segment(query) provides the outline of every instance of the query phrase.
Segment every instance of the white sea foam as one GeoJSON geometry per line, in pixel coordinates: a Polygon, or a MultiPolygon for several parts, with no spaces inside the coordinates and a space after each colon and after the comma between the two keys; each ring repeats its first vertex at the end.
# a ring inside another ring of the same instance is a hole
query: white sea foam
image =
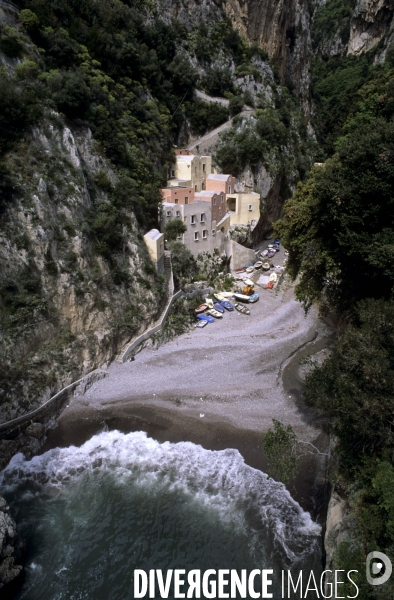
{"type": "Polygon", "coordinates": [[[242,455],[236,450],[210,451],[190,442],[172,443],[166,442],[162,444],[150,438],[143,432],[124,434],[117,431],[105,431],[93,437],[81,447],[57,448],[27,461],[22,454],[15,455],[8,466],[0,475],[0,486],[5,490],[13,488],[26,481],[34,481],[42,486],[61,489],[65,488],[82,477],[107,472],[115,477],[117,485],[127,484],[133,477],[133,484],[141,486],[179,491],[186,495],[190,502],[196,502],[215,511],[225,519],[231,514],[233,523],[237,513],[243,517],[247,512],[257,515],[262,529],[271,532],[275,545],[290,564],[302,560],[304,554],[310,553],[312,545],[316,544],[320,528],[292,497],[282,484],[271,479],[265,474],[245,464],[242,455]]]}

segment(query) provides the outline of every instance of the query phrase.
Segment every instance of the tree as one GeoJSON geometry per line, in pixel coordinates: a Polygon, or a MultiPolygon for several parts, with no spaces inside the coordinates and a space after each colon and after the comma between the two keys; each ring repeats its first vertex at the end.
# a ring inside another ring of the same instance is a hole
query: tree
{"type": "Polygon", "coordinates": [[[18,20],[24,27],[28,31],[32,31],[37,29],[39,25],[39,20],[36,14],[32,11],[28,9],[24,9],[19,13],[18,20]]]}
{"type": "Polygon", "coordinates": [[[289,250],[288,271],[294,280],[299,274],[300,280],[296,287],[296,296],[307,309],[315,302],[321,302],[323,309],[334,308],[342,312],[354,306],[356,302],[364,298],[390,298],[394,287],[394,122],[388,123],[381,118],[352,132],[343,142],[337,154],[320,167],[316,167],[307,182],[299,184],[293,198],[287,201],[284,208],[284,220],[275,224],[276,235],[282,238],[283,245],[289,250]]]}
{"type": "Polygon", "coordinates": [[[284,425],[279,421],[273,418],[273,428],[268,430],[263,441],[263,450],[269,460],[273,475],[276,480],[287,483],[296,473],[300,463],[300,459],[297,452],[297,446],[298,440],[291,425],[284,425]]]}
{"type": "Polygon", "coordinates": [[[244,105],[244,98],[241,94],[241,96],[234,96],[230,99],[229,104],[229,111],[231,116],[234,116],[242,112],[244,105]]]}
{"type": "Polygon", "coordinates": [[[174,241],[181,235],[187,231],[187,227],[186,226],[181,219],[177,218],[171,220],[166,223],[165,228],[165,239],[169,242],[174,241]]]}
{"type": "Polygon", "coordinates": [[[175,241],[169,242],[169,249],[171,253],[172,268],[176,284],[178,288],[186,281],[190,281],[194,278],[198,271],[196,262],[193,256],[183,243],[175,241]]]}
{"type": "Polygon", "coordinates": [[[392,456],[394,449],[394,329],[394,302],[370,299],[360,302],[357,307],[355,323],[347,328],[337,341],[330,356],[305,379],[305,400],[307,404],[319,409],[326,417],[339,441],[339,450],[347,466],[353,466],[361,461],[363,456],[380,455],[392,456]]]}

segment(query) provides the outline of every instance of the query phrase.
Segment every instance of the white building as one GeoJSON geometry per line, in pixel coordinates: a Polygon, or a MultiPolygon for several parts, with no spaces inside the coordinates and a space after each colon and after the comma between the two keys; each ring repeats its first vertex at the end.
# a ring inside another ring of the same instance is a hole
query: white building
{"type": "Polygon", "coordinates": [[[151,229],[148,233],[144,235],[144,240],[151,258],[156,268],[159,273],[164,273],[164,234],[159,232],[157,229],[151,229]]]}
{"type": "Polygon", "coordinates": [[[217,247],[220,252],[225,252],[225,238],[230,222],[229,217],[224,219],[219,228],[217,228],[216,221],[212,220],[211,202],[195,200],[194,203],[185,205],[163,202],[161,225],[163,232],[167,222],[172,219],[176,218],[181,219],[188,229],[183,235],[178,237],[196,258],[200,252],[208,252],[212,254],[213,250],[217,247]]]}

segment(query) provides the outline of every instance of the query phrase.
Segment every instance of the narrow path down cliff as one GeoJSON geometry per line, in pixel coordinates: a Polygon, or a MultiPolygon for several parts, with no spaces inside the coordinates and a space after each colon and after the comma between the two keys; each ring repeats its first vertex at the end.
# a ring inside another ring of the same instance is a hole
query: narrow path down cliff
{"type": "MultiPolygon", "coordinates": [[[[219,138],[219,134],[231,128],[233,122],[233,118],[232,118],[223,124],[194,141],[188,145],[188,150],[192,151],[197,149],[200,154],[206,153],[212,149],[216,145],[219,138]]],[[[240,113],[241,116],[248,117],[252,116],[254,113],[254,109],[250,108],[247,108],[240,113]]]]}

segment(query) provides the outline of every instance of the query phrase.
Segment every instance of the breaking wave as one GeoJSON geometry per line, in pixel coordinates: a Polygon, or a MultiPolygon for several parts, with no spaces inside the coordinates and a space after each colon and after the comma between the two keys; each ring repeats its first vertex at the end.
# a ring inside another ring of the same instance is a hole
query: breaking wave
{"type": "Polygon", "coordinates": [[[117,430],[97,434],[80,447],[56,448],[27,462],[22,454],[14,456],[7,468],[0,475],[0,486],[5,494],[13,492],[28,482],[49,493],[71,490],[83,480],[97,481],[104,476],[110,477],[113,485],[119,488],[131,486],[150,491],[150,497],[160,494],[180,493],[187,503],[210,512],[225,525],[229,523],[233,529],[247,529],[252,543],[259,545],[269,537],[275,553],[280,555],[282,563],[290,567],[300,562],[316,548],[321,529],[290,495],[283,485],[271,479],[265,474],[245,464],[244,460],[237,450],[210,451],[190,442],[172,443],[160,443],[148,437],[145,432],[121,433],[117,430]]]}

